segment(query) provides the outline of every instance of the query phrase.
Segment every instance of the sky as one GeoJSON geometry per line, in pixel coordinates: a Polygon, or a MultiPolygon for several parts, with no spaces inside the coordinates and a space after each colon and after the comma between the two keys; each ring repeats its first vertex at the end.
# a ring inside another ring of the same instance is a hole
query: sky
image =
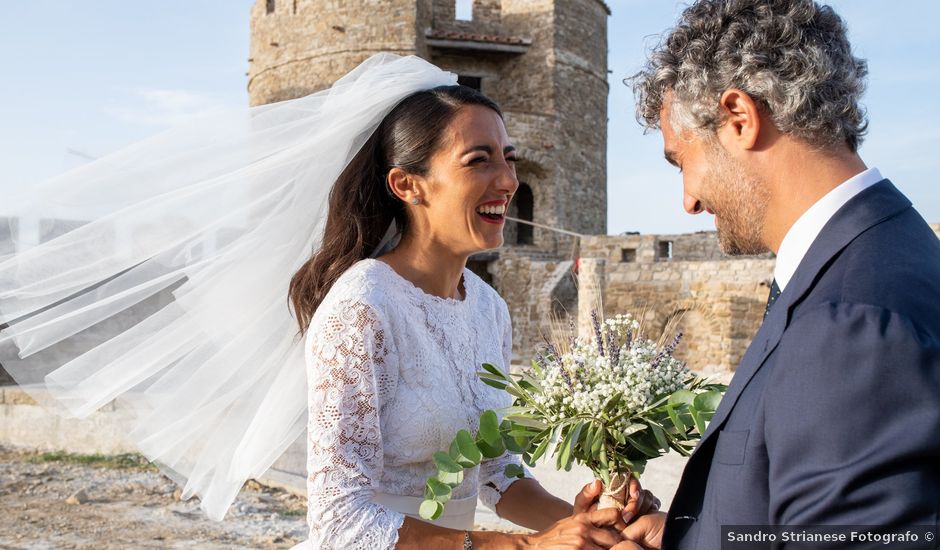
{"type": "MultiPolygon", "coordinates": [[[[0,92],[0,215],[4,197],[18,187],[43,180],[153,134],[189,116],[247,104],[246,80],[251,0],[163,0],[159,2],[32,0],[25,2],[5,2],[0,23],[0,51],[5,52],[0,92]]],[[[940,18],[940,3],[933,0],[834,0],[830,2],[848,23],[855,54],[869,59],[869,89],[862,101],[870,115],[869,134],[859,153],[869,166],[876,166],[904,192],[928,221],[940,222],[940,192],[935,191],[934,168],[940,145],[940,102],[936,100],[940,82],[940,36],[933,27],[940,18]]],[[[644,134],[634,117],[633,93],[621,80],[642,68],[648,50],[673,23],[686,3],[672,0],[608,0],[613,13],[609,21],[609,54],[610,82],[608,152],[608,232],[674,233],[713,229],[711,215],[687,216],[681,208],[682,193],[680,173],[664,161],[659,133],[644,134]]]]}

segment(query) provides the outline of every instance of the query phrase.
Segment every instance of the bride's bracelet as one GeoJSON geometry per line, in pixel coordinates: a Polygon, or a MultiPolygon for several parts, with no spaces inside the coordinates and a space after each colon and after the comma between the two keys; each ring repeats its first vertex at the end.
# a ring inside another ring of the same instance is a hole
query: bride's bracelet
{"type": "Polygon", "coordinates": [[[470,532],[466,530],[463,545],[463,549],[466,550],[472,550],[473,548],[472,540],[471,539],[470,532]]]}

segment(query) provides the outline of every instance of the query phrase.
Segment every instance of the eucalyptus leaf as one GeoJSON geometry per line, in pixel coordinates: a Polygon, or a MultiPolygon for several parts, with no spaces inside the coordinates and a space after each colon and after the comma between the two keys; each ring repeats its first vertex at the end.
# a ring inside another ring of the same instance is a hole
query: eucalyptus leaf
{"type": "Polygon", "coordinates": [[[524,478],[524,468],[517,464],[508,464],[505,468],[504,473],[506,477],[524,478]]]}
{"type": "Polygon", "coordinates": [[[683,389],[675,392],[671,395],[669,399],[669,403],[674,405],[678,405],[682,404],[690,406],[692,405],[694,401],[696,396],[694,392],[687,390],[683,389]]]}
{"type": "Polygon", "coordinates": [[[496,445],[492,445],[483,439],[479,439],[476,441],[476,445],[484,458],[491,459],[497,458],[505,454],[506,450],[503,439],[498,436],[496,445]]]}
{"type": "Polygon", "coordinates": [[[460,455],[465,460],[461,462],[460,458],[456,458],[457,462],[466,468],[473,467],[479,464],[482,458],[482,454],[476,444],[473,438],[467,430],[459,430],[455,438],[456,445],[460,455]],[[467,467],[467,463],[472,464],[467,467]]]}
{"type": "Polygon", "coordinates": [[[713,391],[697,394],[693,403],[695,409],[701,412],[712,412],[716,411],[722,396],[719,392],[713,391]]]}
{"type": "Polygon", "coordinates": [[[501,443],[500,430],[500,422],[495,412],[491,410],[487,410],[481,415],[478,436],[491,446],[495,446],[501,443]]]}
{"type": "Polygon", "coordinates": [[[694,422],[697,430],[700,434],[704,434],[706,428],[705,421],[702,417],[699,411],[693,407],[690,407],[689,411],[692,416],[694,422]]]}
{"type": "Polygon", "coordinates": [[[439,518],[444,509],[443,504],[431,499],[426,499],[421,504],[419,508],[419,515],[426,520],[435,520],[439,518]]]}
{"type": "Polygon", "coordinates": [[[464,472],[462,468],[461,471],[456,473],[444,472],[439,471],[437,477],[441,482],[446,484],[450,486],[451,488],[455,488],[460,485],[463,481],[464,477],[464,472]]]}
{"type": "Polygon", "coordinates": [[[669,404],[666,408],[669,417],[671,421],[676,428],[680,432],[686,432],[689,426],[684,423],[681,418],[673,404],[669,404]]]}
{"type": "Polygon", "coordinates": [[[435,464],[440,472],[452,473],[463,472],[464,468],[453,459],[449,454],[439,451],[434,453],[433,460],[435,464]]]}
{"type": "Polygon", "coordinates": [[[425,488],[425,497],[444,503],[450,499],[452,492],[451,486],[433,477],[427,480],[425,488]]]}

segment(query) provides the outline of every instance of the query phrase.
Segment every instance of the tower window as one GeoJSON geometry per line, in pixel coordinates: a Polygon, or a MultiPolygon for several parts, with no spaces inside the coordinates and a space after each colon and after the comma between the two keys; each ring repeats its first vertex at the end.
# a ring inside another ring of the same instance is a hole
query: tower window
{"type": "Polygon", "coordinates": [[[266,14],[270,14],[274,12],[275,10],[275,1],[277,0],[266,0],[266,14]]]}
{"type": "Polygon", "coordinates": [[[667,261],[672,259],[673,255],[673,241],[659,241],[658,246],[657,255],[659,260],[663,261],[667,261]]]}
{"type": "Polygon", "coordinates": [[[458,75],[458,84],[472,88],[478,91],[482,91],[482,78],[478,77],[462,75],[458,75]]]}
{"type": "Polygon", "coordinates": [[[459,21],[472,21],[472,16],[473,0],[456,0],[455,5],[455,19],[459,21]]]}
{"type": "MultiPolygon", "coordinates": [[[[515,204],[518,219],[533,221],[533,214],[534,200],[533,193],[530,186],[525,183],[520,183],[513,200],[515,204]]],[[[524,245],[527,244],[533,244],[533,226],[526,224],[517,223],[517,239],[516,244],[524,245]]]]}
{"type": "Polygon", "coordinates": [[[636,262],[636,258],[637,248],[621,248],[621,263],[631,263],[636,262]]]}

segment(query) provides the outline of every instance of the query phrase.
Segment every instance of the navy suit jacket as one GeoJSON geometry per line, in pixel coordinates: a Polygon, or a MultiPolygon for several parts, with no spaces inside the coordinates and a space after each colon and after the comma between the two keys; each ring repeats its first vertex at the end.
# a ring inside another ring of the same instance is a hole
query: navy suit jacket
{"type": "Polygon", "coordinates": [[[685,469],[666,522],[663,549],[720,549],[722,525],[937,525],[940,512],[940,241],[908,200],[886,179],[853,196],[832,218],[817,237],[746,352],[713,419],[685,469]]]}

